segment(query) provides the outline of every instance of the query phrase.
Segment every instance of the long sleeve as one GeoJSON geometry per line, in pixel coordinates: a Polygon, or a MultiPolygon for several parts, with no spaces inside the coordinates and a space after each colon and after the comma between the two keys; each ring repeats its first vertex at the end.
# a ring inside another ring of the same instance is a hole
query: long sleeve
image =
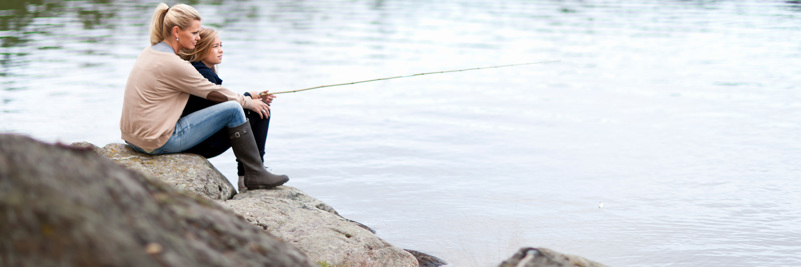
{"type": "Polygon", "coordinates": [[[166,69],[164,81],[171,87],[185,93],[195,95],[215,102],[236,101],[245,108],[251,108],[253,104],[252,98],[236,93],[226,88],[211,82],[197,71],[190,63],[182,60],[176,56],[175,58],[181,62],[171,62],[170,68],[166,69]],[[167,77],[175,77],[173,78],[165,78],[167,77]]]}

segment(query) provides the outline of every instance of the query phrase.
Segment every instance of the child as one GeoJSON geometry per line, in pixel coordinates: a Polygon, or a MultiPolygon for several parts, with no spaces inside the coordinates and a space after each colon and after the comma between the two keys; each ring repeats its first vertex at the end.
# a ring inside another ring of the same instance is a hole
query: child
{"type": "MultiPolygon", "coordinates": [[[[203,27],[199,31],[200,39],[193,50],[184,50],[180,53],[182,58],[189,61],[197,70],[201,74],[210,81],[218,85],[222,85],[222,80],[217,74],[216,65],[221,63],[223,54],[222,43],[219,36],[218,31],[211,28],[203,27]]],[[[270,112],[268,107],[266,114],[246,110],[245,113],[250,123],[262,162],[265,154],[265,146],[270,120],[270,112]]],[[[196,146],[186,151],[186,152],[199,154],[207,158],[211,158],[224,152],[231,146],[228,135],[226,131],[220,131],[196,146]]],[[[189,99],[183,111],[182,117],[215,104],[214,102],[192,95],[189,99]]],[[[240,193],[246,191],[247,187],[244,184],[244,169],[242,163],[237,160],[238,176],[239,176],[238,189],[240,193]]],[[[269,95],[261,98],[264,103],[270,104],[275,96],[269,95]]],[[[250,92],[243,95],[251,97],[250,92]]]]}

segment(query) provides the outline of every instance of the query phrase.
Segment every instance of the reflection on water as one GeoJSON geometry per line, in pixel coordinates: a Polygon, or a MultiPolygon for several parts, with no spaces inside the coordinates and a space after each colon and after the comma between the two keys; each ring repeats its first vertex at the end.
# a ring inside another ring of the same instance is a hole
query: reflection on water
{"type": "MultiPolygon", "coordinates": [[[[292,184],[336,207],[345,216],[369,225],[392,244],[441,256],[456,266],[487,266],[496,264],[522,246],[540,246],[580,255],[614,266],[791,266],[801,264],[801,213],[798,190],[801,112],[798,90],[801,80],[793,67],[801,61],[798,1],[417,1],[413,0],[287,1],[190,1],[204,16],[204,25],[222,29],[225,54],[220,74],[227,86],[238,91],[254,89],[286,90],[404,74],[554,59],[560,63],[427,76],[282,95],[274,102],[267,161],[273,169],[293,176],[292,184]]],[[[135,58],[148,43],[147,25],[155,4],[123,1],[7,1],[0,3],[0,131],[24,133],[49,141],[87,141],[100,145],[117,141],[121,92],[135,58]]],[[[211,160],[228,178],[236,178],[232,152],[211,160]]]]}
{"type": "MultiPolygon", "coordinates": [[[[29,77],[47,76],[54,70],[49,68],[39,73],[30,71],[32,63],[42,60],[52,62],[64,63],[78,59],[72,66],[80,68],[100,68],[109,63],[110,60],[121,56],[114,51],[118,46],[141,45],[140,36],[147,33],[148,15],[142,15],[151,12],[154,7],[152,3],[139,3],[123,1],[94,0],[90,1],[25,1],[13,0],[0,3],[0,54],[0,76],[29,77]],[[37,56],[41,54],[55,55],[51,57],[37,56]]],[[[14,80],[4,81],[6,89],[25,89],[29,86],[10,83],[14,80]]],[[[214,5],[221,5],[223,1],[193,1],[189,4],[214,5]]],[[[243,17],[239,16],[225,20],[236,21],[253,17],[252,15],[243,17]]],[[[209,24],[209,26],[223,26],[224,24],[209,24]]]]}
{"type": "MultiPolygon", "coordinates": [[[[115,16],[114,10],[108,7],[108,3],[91,3],[84,6],[67,6],[78,2],[50,1],[5,1],[0,6],[2,13],[0,17],[0,29],[3,33],[1,41],[3,50],[3,58],[0,62],[2,66],[1,76],[14,76],[13,69],[24,67],[27,61],[26,57],[38,50],[63,50],[63,42],[73,42],[93,44],[103,42],[109,35],[88,36],[84,33],[98,29],[114,30],[114,25],[108,21],[115,16]],[[73,23],[80,23],[83,27],[75,28],[73,23]],[[43,39],[50,39],[49,41],[37,42],[43,39]]],[[[83,53],[94,53],[94,50],[88,50],[83,53]]]]}

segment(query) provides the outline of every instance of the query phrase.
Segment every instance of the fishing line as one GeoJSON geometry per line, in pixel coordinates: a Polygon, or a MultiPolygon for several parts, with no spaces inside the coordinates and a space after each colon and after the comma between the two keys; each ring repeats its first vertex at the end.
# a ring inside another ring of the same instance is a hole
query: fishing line
{"type": "Polygon", "coordinates": [[[406,78],[426,75],[447,73],[469,71],[474,70],[489,69],[510,67],[517,66],[537,64],[543,64],[550,63],[559,62],[559,60],[555,60],[551,61],[544,61],[523,63],[503,65],[490,66],[470,68],[463,69],[449,70],[429,72],[406,75],[387,77],[351,82],[335,84],[325,85],[301,89],[275,92],[261,93],[262,96],[279,94],[292,93],[312,90],[330,87],[349,85],[371,82],[395,79],[406,78]]]}

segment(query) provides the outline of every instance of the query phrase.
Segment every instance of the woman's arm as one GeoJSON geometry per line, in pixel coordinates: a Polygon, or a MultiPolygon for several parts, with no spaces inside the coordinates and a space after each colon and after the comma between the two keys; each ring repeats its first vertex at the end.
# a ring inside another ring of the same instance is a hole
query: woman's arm
{"type": "Polygon", "coordinates": [[[173,87],[184,92],[204,98],[215,102],[236,101],[240,103],[242,107],[259,113],[261,115],[268,114],[269,110],[269,105],[263,102],[260,98],[254,99],[234,92],[219,85],[212,83],[197,71],[191,64],[176,57],[168,71],[163,74],[168,77],[173,77],[165,81],[172,83],[173,87]]]}

